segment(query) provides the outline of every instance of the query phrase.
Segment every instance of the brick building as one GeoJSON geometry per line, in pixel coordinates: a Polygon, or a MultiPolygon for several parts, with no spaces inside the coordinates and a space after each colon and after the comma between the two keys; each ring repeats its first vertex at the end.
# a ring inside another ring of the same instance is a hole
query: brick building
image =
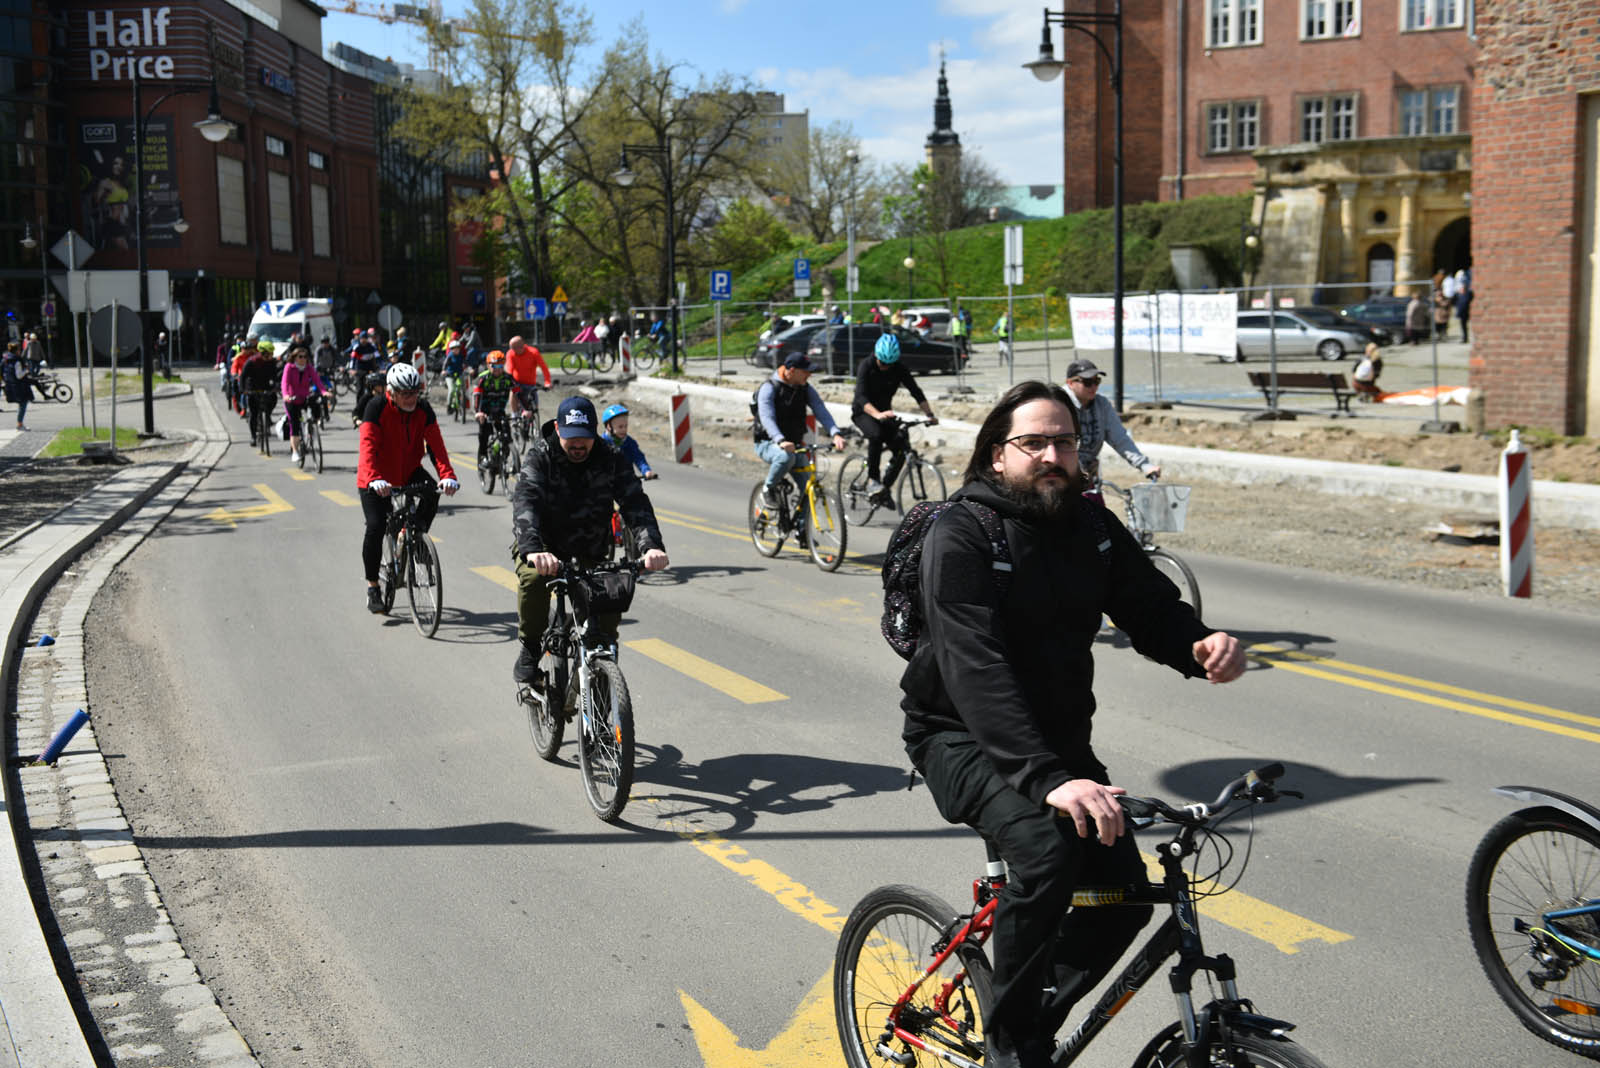
{"type": "Polygon", "coordinates": [[[1474,125],[1475,291],[1471,384],[1484,391],[1489,425],[1523,424],[1594,436],[1600,431],[1600,286],[1596,276],[1600,243],[1600,6],[1593,0],[1484,0],[1479,7],[1480,53],[1472,99],[1474,125]]]}

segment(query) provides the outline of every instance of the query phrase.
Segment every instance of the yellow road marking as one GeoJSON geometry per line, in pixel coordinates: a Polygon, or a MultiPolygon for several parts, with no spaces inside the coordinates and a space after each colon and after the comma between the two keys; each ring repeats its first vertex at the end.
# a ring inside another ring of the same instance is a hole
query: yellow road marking
{"type": "MultiPolygon", "coordinates": [[[[1279,657],[1282,651],[1272,646],[1252,647],[1253,658],[1272,667],[1379,693],[1517,726],[1525,727],[1579,740],[1600,743],[1600,732],[1583,730],[1491,708],[1484,707],[1335,672],[1307,666],[1279,657]]],[[[1555,714],[1568,718],[1585,719],[1559,710],[1550,710],[1555,714]]],[[[1341,661],[1322,661],[1332,666],[1346,667],[1341,661]]],[[[1417,685],[1443,686],[1416,681],[1417,685]]],[[[1486,699],[1507,703],[1497,698],[1486,699]]]]}
{"type": "Polygon", "coordinates": [[[639,639],[623,643],[629,648],[645,656],[682,673],[746,704],[763,703],[786,700],[787,696],[753,680],[659,639],[639,639]]]}
{"type": "MultiPolygon", "coordinates": [[[[1353,936],[1322,925],[1236,890],[1198,901],[1198,910],[1202,915],[1266,942],[1285,954],[1295,954],[1302,943],[1321,942],[1332,945],[1351,940],[1353,936]]],[[[1164,878],[1158,859],[1154,855],[1142,853],[1151,882],[1159,883],[1164,878]]],[[[1207,880],[1196,885],[1197,892],[1202,894],[1213,892],[1217,885],[1214,881],[1207,880]]]]}
{"type": "Polygon", "coordinates": [[[334,490],[324,490],[319,493],[337,505],[344,507],[353,507],[359,505],[359,500],[342,491],[334,490]]]}
{"type": "Polygon", "coordinates": [[[709,523],[714,521],[709,518],[657,507],[654,510],[658,517],[665,515],[684,520],[703,523],[709,523]]]}
{"type": "Polygon", "coordinates": [[[453,464],[463,466],[474,471],[478,470],[478,466],[475,462],[465,460],[463,456],[453,459],[453,464]]]}
{"type": "Polygon", "coordinates": [[[304,471],[295,467],[284,468],[284,472],[290,476],[293,480],[300,481],[308,481],[315,480],[315,475],[304,471]]]}
{"type": "Polygon", "coordinates": [[[728,530],[665,517],[659,510],[656,514],[658,522],[743,541],[748,541],[748,533],[740,534],[733,533],[728,530]]]}
{"type": "Polygon", "coordinates": [[[252,486],[265,499],[266,503],[237,509],[218,508],[207,514],[204,518],[233,527],[237,527],[237,520],[259,518],[294,510],[294,506],[290,504],[268,485],[264,483],[257,483],[252,486]]]}
{"type": "Polygon", "coordinates": [[[519,588],[518,580],[515,572],[502,566],[491,565],[469,568],[472,572],[485,578],[514,592],[519,588]]]}
{"type": "Polygon", "coordinates": [[[785,1028],[760,1050],[743,1047],[737,1034],[681,988],[678,993],[704,1064],[716,1068],[835,1068],[839,1063],[839,1047],[835,1025],[832,990],[832,966],[803,998],[785,1028]]]}

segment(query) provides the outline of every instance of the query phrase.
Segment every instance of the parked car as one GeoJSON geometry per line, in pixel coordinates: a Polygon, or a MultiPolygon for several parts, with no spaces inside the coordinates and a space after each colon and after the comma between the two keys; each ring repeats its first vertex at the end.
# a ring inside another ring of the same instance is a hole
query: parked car
{"type": "Polygon", "coordinates": [[[901,360],[912,373],[953,373],[966,365],[967,355],[958,352],[954,344],[925,337],[912,331],[870,323],[828,326],[814,334],[807,351],[812,363],[825,373],[852,374],[861,359],[873,354],[875,345],[886,329],[892,330],[901,345],[901,360]]]}
{"type": "Polygon", "coordinates": [[[1388,343],[1396,343],[1405,338],[1407,298],[1391,297],[1376,297],[1364,302],[1345,306],[1339,309],[1340,316],[1366,325],[1388,338],[1388,343]]]}
{"type": "Polygon", "coordinates": [[[1279,357],[1314,356],[1327,361],[1342,360],[1348,353],[1361,353],[1369,341],[1384,343],[1371,328],[1342,318],[1326,308],[1302,308],[1276,310],[1242,310],[1238,312],[1235,360],[1269,357],[1274,343],[1279,357]]]}
{"type": "Polygon", "coordinates": [[[749,360],[755,367],[775,368],[792,352],[805,352],[813,336],[827,324],[819,319],[819,321],[792,327],[779,334],[765,337],[758,343],[749,360]]]}
{"type": "Polygon", "coordinates": [[[765,341],[772,337],[801,325],[821,325],[826,323],[827,317],[823,315],[814,313],[797,313],[778,316],[776,330],[769,326],[762,331],[758,341],[765,341]]]}
{"type": "Polygon", "coordinates": [[[929,321],[929,336],[936,339],[949,339],[952,312],[945,306],[918,306],[903,309],[903,315],[908,322],[914,322],[920,317],[926,317],[929,321]]]}

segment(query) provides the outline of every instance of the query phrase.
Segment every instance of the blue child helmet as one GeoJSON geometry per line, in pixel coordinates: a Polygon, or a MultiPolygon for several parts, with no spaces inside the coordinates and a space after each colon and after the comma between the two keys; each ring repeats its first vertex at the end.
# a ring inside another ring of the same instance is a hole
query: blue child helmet
{"type": "Polygon", "coordinates": [[[887,364],[897,363],[901,355],[901,348],[897,338],[893,334],[885,333],[877,341],[874,348],[874,355],[877,360],[887,364]]]}
{"type": "Polygon", "coordinates": [[[617,416],[629,414],[629,410],[621,403],[611,405],[604,410],[601,417],[602,424],[608,424],[617,416]]]}

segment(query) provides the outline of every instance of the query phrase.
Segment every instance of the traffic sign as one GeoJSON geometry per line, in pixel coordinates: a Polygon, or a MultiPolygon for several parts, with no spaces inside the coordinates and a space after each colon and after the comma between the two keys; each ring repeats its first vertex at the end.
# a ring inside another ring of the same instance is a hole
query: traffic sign
{"type": "Polygon", "coordinates": [[[794,271],[793,276],[796,282],[809,282],[811,278],[811,271],[809,259],[801,258],[794,259],[794,271]]]}
{"type": "Polygon", "coordinates": [[[391,332],[401,325],[403,319],[402,312],[397,306],[386,304],[381,307],[377,314],[378,325],[383,329],[391,332]]]}
{"type": "Polygon", "coordinates": [[[45,318],[52,319],[56,316],[56,306],[54,301],[47,299],[42,306],[42,314],[45,318]]]}
{"type": "Polygon", "coordinates": [[[558,284],[550,298],[552,302],[564,305],[568,303],[569,299],[563,287],[558,284]]]}
{"type": "Polygon", "coordinates": [[[74,231],[69,230],[51,249],[52,254],[62,263],[74,271],[88,260],[95,250],[87,241],[74,231]]]}
{"type": "Polygon", "coordinates": [[[567,303],[563,301],[553,301],[550,306],[550,317],[560,318],[565,316],[567,309],[567,303]]]}
{"type": "Polygon", "coordinates": [[[713,270],[710,274],[710,296],[712,300],[730,300],[732,295],[731,290],[731,270],[713,270]]]}
{"type": "Polygon", "coordinates": [[[184,317],[180,306],[173,304],[162,314],[163,324],[170,330],[177,330],[183,325],[184,317]]]}
{"type": "Polygon", "coordinates": [[[542,320],[548,318],[548,302],[543,298],[527,298],[524,302],[524,318],[528,320],[542,320]]]}
{"type": "Polygon", "coordinates": [[[487,309],[487,294],[485,290],[481,289],[475,289],[472,293],[472,302],[474,309],[479,310],[487,309]]]}
{"type": "Polygon", "coordinates": [[[1014,286],[1023,284],[1023,227],[1019,224],[1007,225],[1004,230],[1004,284],[1014,286]]]}
{"type": "Polygon", "coordinates": [[[794,288],[794,293],[797,299],[803,299],[810,296],[811,288],[810,279],[796,279],[793,284],[794,288]]]}
{"type": "Polygon", "coordinates": [[[89,333],[92,346],[103,355],[120,357],[141,348],[142,332],[139,316],[135,310],[119,303],[103,306],[93,311],[90,316],[89,333]]]}

